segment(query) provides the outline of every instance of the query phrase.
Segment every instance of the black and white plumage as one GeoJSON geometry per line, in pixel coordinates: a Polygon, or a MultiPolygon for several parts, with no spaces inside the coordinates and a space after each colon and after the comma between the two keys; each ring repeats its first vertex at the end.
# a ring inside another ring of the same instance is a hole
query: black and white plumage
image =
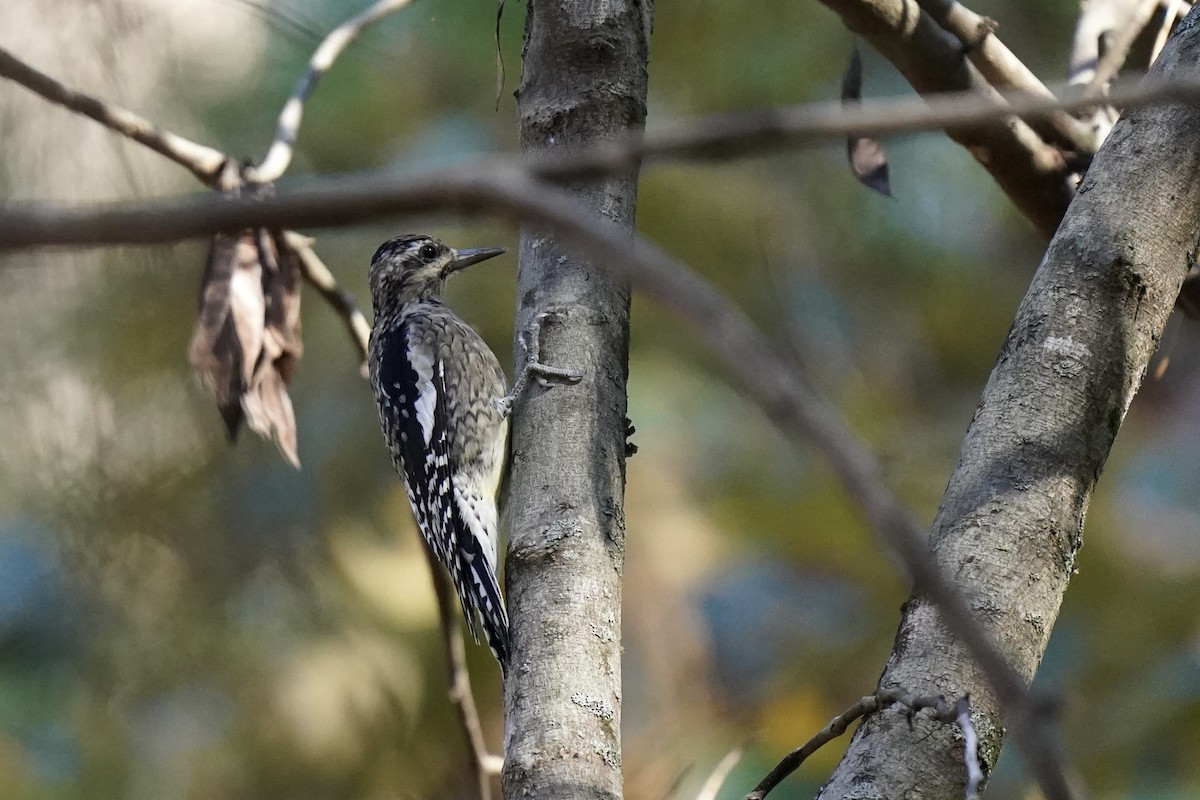
{"type": "Polygon", "coordinates": [[[408,496],[425,543],[452,576],[471,635],[478,641],[476,616],[502,669],[508,665],[508,616],[497,578],[499,517],[496,500],[504,467],[508,433],[507,413],[512,403],[499,361],[478,334],[439,300],[446,278],[453,272],[505,252],[500,249],[455,250],[428,236],[400,236],[381,245],[369,267],[374,319],[369,351],[370,374],[384,437],[396,469],[405,479],[408,496]]]}

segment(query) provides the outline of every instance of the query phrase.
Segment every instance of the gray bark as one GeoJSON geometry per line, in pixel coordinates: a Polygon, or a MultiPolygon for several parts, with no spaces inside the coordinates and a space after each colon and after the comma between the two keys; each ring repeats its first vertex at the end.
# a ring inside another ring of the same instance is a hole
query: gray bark
{"type": "MultiPolygon", "coordinates": [[[[973,419],[932,530],[932,545],[944,574],[954,579],[981,623],[1023,677],[1031,679],[1041,659],[1075,563],[1087,504],[1129,403],[1140,384],[1197,246],[1200,216],[1200,107],[1173,104],[1135,111],[1119,122],[1087,173],[1024,298],[973,419]]],[[[921,723],[911,732],[902,712],[873,715],[857,732],[822,798],[962,798],[964,784],[961,741],[955,727],[921,723]]],[[[909,601],[879,686],[954,696],[970,692],[985,770],[995,765],[1003,734],[1003,711],[963,647],[945,631],[935,607],[917,595],[909,601]]],[[[1152,75],[1194,80],[1200,77],[1200,7],[1192,11],[1167,46],[1152,75]]]]}
{"type": "MultiPolygon", "coordinates": [[[[620,732],[621,582],[624,554],[624,469],[629,287],[579,261],[542,230],[524,229],[520,251],[518,331],[526,328],[540,310],[557,309],[542,331],[541,361],[587,372],[581,384],[544,390],[534,385],[515,408],[507,583],[512,622],[513,663],[506,684],[505,764],[502,781],[505,797],[620,798],[622,794],[620,732]]],[[[523,149],[534,152],[621,136],[642,129],[646,111],[647,60],[652,0],[609,0],[605,2],[529,0],[518,107],[523,149]]],[[[636,202],[637,174],[573,182],[567,186],[600,214],[632,230],[636,202]]]]}

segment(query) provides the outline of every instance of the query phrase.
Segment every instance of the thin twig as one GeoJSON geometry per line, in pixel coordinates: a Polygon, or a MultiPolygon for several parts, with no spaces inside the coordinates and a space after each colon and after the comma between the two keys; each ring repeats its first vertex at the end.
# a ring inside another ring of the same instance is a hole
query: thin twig
{"type": "Polygon", "coordinates": [[[411,4],[414,0],[380,0],[355,17],[343,23],[326,36],[312,56],[305,74],[299,79],[279,116],[275,138],[266,155],[260,164],[247,170],[247,178],[258,183],[270,183],[281,177],[290,164],[305,104],[321,79],[344,49],[366,29],[393,13],[411,4]]]}
{"type": "MultiPolygon", "coordinates": [[[[981,775],[975,748],[969,744],[974,738],[974,731],[969,719],[969,707],[966,696],[953,705],[940,696],[919,696],[900,690],[881,690],[874,695],[865,696],[845,711],[832,719],[828,725],[800,747],[788,753],[743,800],[762,800],[786,778],[793,773],[820,748],[844,734],[850,725],[859,719],[895,704],[903,705],[910,717],[926,710],[930,711],[930,719],[944,723],[960,721],[966,716],[965,738],[969,727],[971,732],[965,759],[969,777],[973,771],[981,775]]],[[[967,800],[975,800],[969,794],[967,800]]],[[[967,785],[970,791],[970,776],[967,785]]]]}
{"type": "Polygon", "coordinates": [[[287,242],[299,256],[304,278],[326,301],[343,321],[358,351],[361,363],[360,371],[366,378],[367,372],[366,360],[371,327],[360,310],[354,297],[340,287],[331,272],[315,252],[312,246],[314,239],[292,231],[286,231],[284,235],[287,242]]]}
{"type": "MultiPolygon", "coordinates": [[[[0,212],[0,251],[36,246],[167,242],[245,226],[315,227],[358,224],[388,216],[441,209],[470,212],[495,211],[472,194],[473,183],[526,170],[539,177],[552,178],[623,171],[642,160],[726,160],[858,133],[880,136],[993,123],[1012,116],[1035,117],[1056,109],[1081,109],[1095,104],[1088,99],[1052,100],[1015,95],[1004,108],[968,92],[916,100],[878,101],[844,109],[840,104],[821,103],[742,113],[715,115],[676,124],[646,135],[596,145],[550,158],[490,157],[406,179],[365,178],[360,174],[335,175],[254,202],[206,196],[76,210],[40,205],[5,206],[0,212]]],[[[1162,81],[1112,87],[1109,100],[1126,108],[1200,99],[1200,81],[1162,81]]]]}
{"type": "Polygon", "coordinates": [[[502,767],[501,757],[490,754],[487,748],[472,691],[461,630],[459,605],[442,567],[427,547],[422,547],[427,559],[436,594],[443,636],[450,699],[456,709],[468,743],[471,768],[476,777],[480,800],[491,800],[491,777],[499,774],[502,767]]]}
{"type": "Polygon", "coordinates": [[[18,83],[53,103],[90,118],[185,167],[206,185],[214,186],[227,157],[223,153],[159,128],[149,121],[133,112],[105,102],[82,92],[67,87],[17,58],[7,50],[0,48],[0,76],[18,83]]]}
{"type": "Polygon", "coordinates": [[[743,749],[739,747],[731,750],[723,757],[713,769],[696,795],[695,800],[716,800],[717,796],[729,775],[743,756],[743,749]]]}

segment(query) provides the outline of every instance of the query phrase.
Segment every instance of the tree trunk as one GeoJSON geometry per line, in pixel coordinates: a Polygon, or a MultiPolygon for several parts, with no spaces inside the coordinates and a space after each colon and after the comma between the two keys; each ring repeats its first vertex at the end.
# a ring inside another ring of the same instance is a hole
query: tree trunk
{"type": "MultiPolygon", "coordinates": [[[[944,574],[953,578],[979,620],[1020,674],[1031,680],[1043,654],[1074,566],[1088,500],[1131,400],[1139,386],[1197,246],[1200,212],[1200,107],[1173,104],[1135,111],[1120,121],[1090,167],[1022,303],[983,394],[933,526],[932,543],[944,574]]],[[[901,711],[873,715],[858,730],[822,798],[962,798],[964,782],[961,739],[955,727],[920,723],[914,733],[901,711]]],[[[955,696],[970,692],[984,770],[994,766],[1003,736],[1003,711],[963,647],[942,627],[936,608],[917,595],[909,601],[879,686],[955,696]]],[[[1200,79],[1200,6],[1180,26],[1150,76],[1200,79]]]]}
{"type": "MultiPolygon", "coordinates": [[[[526,227],[521,239],[517,331],[525,330],[539,312],[553,308],[560,313],[545,320],[541,338],[541,361],[586,372],[580,384],[543,389],[534,384],[515,408],[507,584],[512,623],[512,664],[505,687],[506,710],[504,792],[506,798],[620,798],[622,794],[620,735],[621,582],[624,554],[624,468],[629,288],[566,253],[552,236],[526,227]]],[[[646,110],[647,58],[653,0],[611,0],[604,2],[529,0],[518,107],[523,148],[535,152],[624,135],[643,126],[646,110]]],[[[636,173],[571,183],[567,186],[600,214],[632,230],[636,203],[636,173]]]]}

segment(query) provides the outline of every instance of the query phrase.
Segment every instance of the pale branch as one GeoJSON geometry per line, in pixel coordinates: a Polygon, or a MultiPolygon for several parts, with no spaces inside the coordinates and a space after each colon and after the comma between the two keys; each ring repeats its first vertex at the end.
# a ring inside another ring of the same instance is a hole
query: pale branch
{"type": "Polygon", "coordinates": [[[354,297],[339,286],[330,270],[317,255],[313,247],[314,239],[292,231],[286,231],[284,235],[288,243],[296,252],[299,257],[304,279],[320,294],[343,321],[357,349],[360,360],[360,371],[365,378],[367,374],[366,360],[371,327],[360,310],[354,297]]]}
{"type": "Polygon", "coordinates": [[[959,723],[964,735],[964,763],[968,778],[967,800],[974,800],[982,778],[982,771],[979,765],[973,725],[970,720],[969,699],[964,696],[954,703],[948,703],[943,696],[917,696],[902,690],[881,690],[875,694],[864,697],[830,721],[828,725],[801,746],[788,754],[745,796],[744,800],[762,800],[785,779],[793,773],[810,757],[822,747],[845,733],[853,722],[894,705],[904,706],[910,719],[923,711],[930,711],[929,717],[940,723],[959,723]]]}
{"type": "MultiPolygon", "coordinates": [[[[1069,95],[1076,97],[1089,97],[1088,88],[1096,74],[1101,55],[1102,43],[1111,39],[1115,32],[1133,24],[1132,20],[1137,16],[1142,0],[1090,0],[1081,4],[1068,61],[1068,79],[1069,95]]],[[[1081,109],[1075,114],[1092,129],[1099,143],[1105,139],[1118,118],[1118,112],[1113,106],[1100,103],[1089,109],[1081,109]]]]}
{"type": "Polygon", "coordinates": [[[1088,0],[1081,3],[1068,60],[1068,82],[1070,86],[1086,87],[1094,78],[1100,57],[1101,42],[1112,36],[1113,32],[1126,27],[1137,14],[1142,0],[1088,0]]]}
{"type": "Polygon", "coordinates": [[[1103,46],[1093,75],[1085,93],[1092,98],[1101,98],[1127,60],[1130,49],[1137,38],[1149,23],[1162,0],[1141,0],[1126,24],[1103,35],[1103,46]]]}
{"type": "Polygon", "coordinates": [[[703,783],[694,800],[715,800],[729,775],[743,756],[743,750],[740,746],[729,751],[716,765],[703,783]]]}
{"type": "Polygon", "coordinates": [[[1148,65],[1152,65],[1157,59],[1163,48],[1170,33],[1177,21],[1183,17],[1190,9],[1190,4],[1184,0],[1164,0],[1164,17],[1151,49],[1148,65]]]}
{"type": "Polygon", "coordinates": [[[326,36],[311,57],[307,70],[294,87],[279,116],[275,138],[262,162],[245,170],[247,179],[259,183],[271,183],[281,177],[290,164],[305,104],[321,79],[344,49],[365,30],[391,14],[411,4],[415,0],[379,0],[363,12],[343,23],[326,36]]]}
{"type": "Polygon", "coordinates": [[[456,709],[460,723],[467,740],[470,769],[476,778],[479,800],[491,800],[491,780],[501,771],[502,759],[488,751],[472,691],[460,621],[460,606],[443,568],[428,547],[422,546],[429,566],[437,601],[442,631],[450,700],[456,709]]]}
{"type": "MultiPolygon", "coordinates": [[[[919,4],[938,24],[957,38],[961,42],[965,55],[995,89],[1023,92],[1044,98],[1054,98],[1053,94],[1037,76],[1004,44],[996,34],[997,22],[979,15],[955,0],[918,0],[919,4]]],[[[1030,121],[1031,126],[1047,141],[1067,150],[1083,153],[1094,152],[1097,145],[1093,132],[1085,125],[1062,110],[1030,121]]]]}
{"type": "Polygon", "coordinates": [[[162,129],[135,113],[65,86],[19,59],[7,50],[0,48],[0,76],[19,84],[49,101],[81,115],[89,117],[114,131],[155,151],[189,170],[206,185],[214,186],[227,159],[225,154],[162,129]]]}

